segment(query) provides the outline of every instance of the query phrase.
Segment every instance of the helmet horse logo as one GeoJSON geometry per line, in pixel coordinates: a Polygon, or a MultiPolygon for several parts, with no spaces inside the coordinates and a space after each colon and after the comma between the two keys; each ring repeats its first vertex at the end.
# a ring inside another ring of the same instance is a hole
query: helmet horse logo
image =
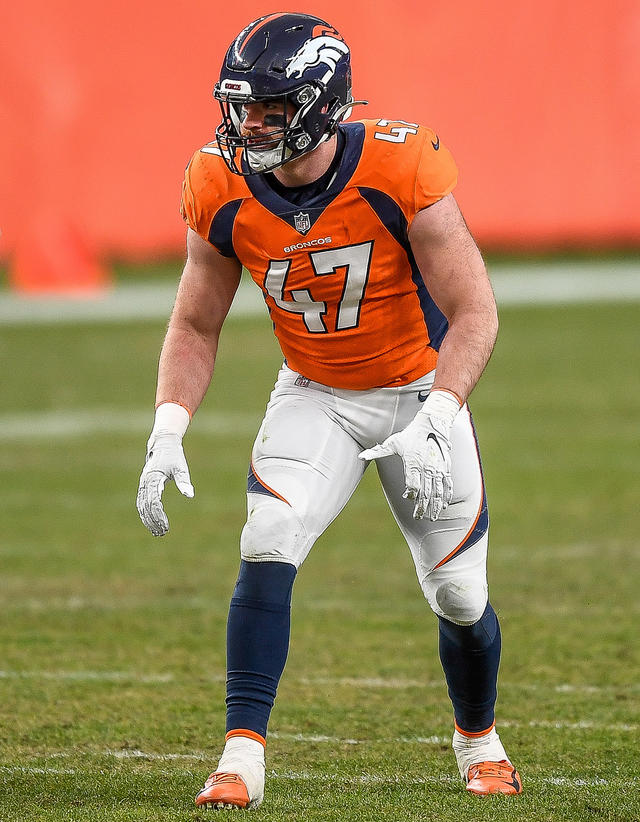
{"type": "Polygon", "coordinates": [[[285,70],[287,78],[301,78],[307,69],[323,64],[327,66],[327,71],[321,80],[324,84],[334,75],[339,61],[342,57],[349,54],[349,48],[343,41],[328,35],[310,38],[301,46],[289,60],[285,70]]]}

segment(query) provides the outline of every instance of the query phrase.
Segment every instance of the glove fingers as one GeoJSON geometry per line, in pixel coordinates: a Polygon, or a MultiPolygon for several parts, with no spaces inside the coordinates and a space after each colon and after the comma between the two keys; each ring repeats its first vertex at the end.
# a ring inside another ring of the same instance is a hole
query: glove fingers
{"type": "Polygon", "coordinates": [[[402,497],[410,499],[417,499],[420,497],[422,488],[422,473],[419,461],[415,456],[404,456],[403,461],[405,480],[405,491],[402,497]]]}
{"type": "Polygon", "coordinates": [[[365,449],[358,455],[360,459],[367,460],[373,460],[394,454],[396,452],[386,443],[378,444],[369,449],[365,449]]]}
{"type": "Polygon", "coordinates": [[[443,498],[444,488],[442,475],[436,472],[431,479],[431,492],[428,509],[427,513],[431,521],[436,521],[443,509],[443,498]]]}
{"type": "Polygon", "coordinates": [[[138,510],[142,521],[154,536],[163,536],[168,530],[169,526],[167,517],[162,506],[161,497],[167,477],[159,472],[153,472],[145,477],[141,484],[138,499],[138,510]]]}
{"type": "MultiPolygon", "coordinates": [[[[416,466],[414,470],[414,476],[417,483],[417,487],[410,498],[415,500],[413,515],[414,519],[421,519],[424,515],[429,496],[429,478],[427,474],[416,466]]],[[[404,495],[407,496],[407,491],[404,495]]]]}
{"type": "Polygon", "coordinates": [[[453,482],[450,474],[444,474],[444,486],[443,505],[443,509],[447,507],[451,502],[453,495],[453,482]]]}

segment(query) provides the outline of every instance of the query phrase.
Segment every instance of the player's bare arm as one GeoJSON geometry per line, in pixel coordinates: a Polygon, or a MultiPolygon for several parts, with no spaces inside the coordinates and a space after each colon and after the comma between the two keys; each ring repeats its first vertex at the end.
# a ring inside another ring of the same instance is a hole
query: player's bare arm
{"type": "Polygon", "coordinates": [[[209,243],[189,228],[187,238],[187,258],[160,358],[156,399],[156,404],[167,402],[179,403],[194,413],[200,404],[211,381],[221,327],[228,312],[240,280],[241,266],[235,258],[224,257],[209,243]]]}
{"type": "Polygon", "coordinates": [[[498,322],[495,300],[482,257],[468,229],[453,195],[449,194],[433,205],[419,212],[414,219],[409,230],[409,238],[413,252],[429,292],[448,320],[449,328],[440,349],[433,389],[442,389],[454,392],[463,404],[478,381],[489,359],[497,336],[498,322]]]}
{"type": "Polygon", "coordinates": [[[160,358],[155,422],[147,444],[147,458],[141,475],[137,499],[137,507],[142,521],[155,537],[167,534],[170,525],[162,504],[162,493],[167,480],[173,479],[183,496],[193,497],[194,493],[182,444],[191,416],[199,406],[211,380],[221,327],[230,307],[240,279],[241,267],[237,260],[224,257],[190,228],[187,237],[187,258],[160,358]]]}

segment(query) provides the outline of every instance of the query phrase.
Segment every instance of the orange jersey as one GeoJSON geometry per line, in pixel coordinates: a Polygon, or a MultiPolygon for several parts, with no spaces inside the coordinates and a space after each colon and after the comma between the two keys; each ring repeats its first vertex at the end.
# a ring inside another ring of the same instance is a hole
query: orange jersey
{"type": "Polygon", "coordinates": [[[215,143],[196,151],[187,169],[183,188],[182,213],[189,226],[226,256],[236,256],[263,292],[283,354],[289,367],[310,379],[336,388],[361,389],[407,384],[435,368],[438,350],[447,329],[447,321],[431,298],[418,269],[406,235],[415,213],[439,200],[454,188],[458,173],[453,158],[432,130],[400,121],[350,122],[339,127],[344,138],[341,159],[328,189],[295,206],[275,191],[263,175],[243,177],[229,172],[215,143]]]}

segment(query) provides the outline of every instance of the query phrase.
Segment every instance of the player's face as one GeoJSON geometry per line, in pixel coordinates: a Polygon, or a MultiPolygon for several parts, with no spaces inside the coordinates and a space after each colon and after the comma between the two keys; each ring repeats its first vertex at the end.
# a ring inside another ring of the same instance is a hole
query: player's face
{"type": "Polygon", "coordinates": [[[247,103],[242,106],[242,113],[241,132],[244,137],[262,137],[267,136],[271,133],[284,129],[293,116],[294,108],[291,104],[287,104],[286,111],[283,102],[260,101],[253,103],[247,103]]]}

